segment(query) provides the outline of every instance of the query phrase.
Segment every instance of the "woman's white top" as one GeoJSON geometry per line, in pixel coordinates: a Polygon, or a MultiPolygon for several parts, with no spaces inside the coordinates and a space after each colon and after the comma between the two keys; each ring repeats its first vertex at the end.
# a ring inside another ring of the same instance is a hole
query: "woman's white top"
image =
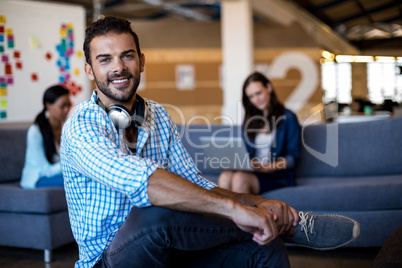
{"type": "Polygon", "coordinates": [[[271,147],[275,139],[275,136],[276,130],[274,130],[270,133],[266,133],[262,132],[257,134],[255,138],[255,145],[254,143],[255,149],[255,158],[256,158],[262,163],[266,163],[270,162],[270,155],[271,147]]]}
{"type": "Polygon", "coordinates": [[[20,183],[21,187],[27,189],[31,189],[35,188],[38,180],[42,177],[51,177],[57,175],[62,174],[61,167],[58,155],[54,155],[54,159],[55,163],[50,163],[46,158],[44,142],[43,136],[39,128],[36,124],[32,124],[28,130],[27,135],[27,141],[26,148],[25,161],[24,166],[20,183]]]}

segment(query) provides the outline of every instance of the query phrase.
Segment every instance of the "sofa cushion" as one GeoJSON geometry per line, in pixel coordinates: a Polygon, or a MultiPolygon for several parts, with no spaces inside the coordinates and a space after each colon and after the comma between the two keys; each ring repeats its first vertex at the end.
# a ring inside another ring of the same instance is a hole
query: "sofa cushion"
{"type": "Polygon", "coordinates": [[[205,156],[200,139],[203,136],[208,136],[225,137],[230,136],[232,137],[241,136],[241,129],[239,125],[208,125],[190,124],[185,125],[177,125],[178,131],[182,141],[183,145],[194,161],[196,166],[202,173],[215,175],[219,175],[223,170],[214,168],[217,164],[210,161],[212,160],[205,156]]]}
{"type": "Polygon", "coordinates": [[[296,209],[305,211],[316,210],[350,211],[353,210],[385,210],[400,209],[402,206],[402,174],[397,175],[383,176],[374,176],[319,178],[308,178],[298,179],[296,187],[291,187],[283,188],[262,194],[265,198],[283,201],[296,209]]]}
{"type": "Polygon", "coordinates": [[[402,131],[402,117],[391,118],[366,122],[310,125],[302,128],[302,141],[300,161],[297,168],[297,177],[317,177],[362,176],[383,175],[402,174],[402,167],[401,163],[402,155],[402,139],[400,134],[402,131]]]}
{"type": "Polygon", "coordinates": [[[25,159],[26,135],[28,127],[15,127],[11,128],[3,127],[0,130],[0,182],[15,181],[20,179],[25,159]]]}
{"type": "Polygon", "coordinates": [[[23,189],[20,187],[18,181],[13,183],[4,183],[0,184],[0,211],[5,212],[32,213],[42,213],[47,214],[63,210],[67,210],[67,206],[64,189],[59,187],[51,188],[41,188],[29,190],[23,189]]]}

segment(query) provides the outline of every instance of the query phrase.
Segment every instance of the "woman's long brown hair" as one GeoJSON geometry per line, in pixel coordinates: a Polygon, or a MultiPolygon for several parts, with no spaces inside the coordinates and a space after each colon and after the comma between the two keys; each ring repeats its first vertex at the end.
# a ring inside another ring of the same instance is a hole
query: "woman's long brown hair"
{"type": "Polygon", "coordinates": [[[285,110],[284,105],[280,103],[276,95],[273,87],[271,81],[262,74],[258,72],[253,72],[245,81],[243,87],[242,101],[245,111],[245,115],[243,123],[243,128],[246,132],[247,137],[250,139],[254,139],[257,131],[267,126],[270,133],[275,127],[279,127],[276,124],[280,122],[285,110]],[[270,85],[272,88],[270,95],[269,111],[267,117],[263,119],[263,113],[252,104],[246,94],[246,89],[251,82],[260,82],[267,90],[270,85]]]}

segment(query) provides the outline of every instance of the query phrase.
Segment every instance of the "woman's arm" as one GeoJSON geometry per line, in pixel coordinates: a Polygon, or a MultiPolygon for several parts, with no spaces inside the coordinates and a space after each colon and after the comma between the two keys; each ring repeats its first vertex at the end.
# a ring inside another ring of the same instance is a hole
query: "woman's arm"
{"type": "Polygon", "coordinates": [[[38,170],[41,177],[50,177],[61,174],[61,169],[60,162],[52,163],[49,162],[46,156],[45,151],[43,137],[38,126],[33,124],[30,128],[27,134],[27,149],[26,153],[27,155],[26,159],[27,163],[26,164],[30,166],[30,168],[38,170]]]}

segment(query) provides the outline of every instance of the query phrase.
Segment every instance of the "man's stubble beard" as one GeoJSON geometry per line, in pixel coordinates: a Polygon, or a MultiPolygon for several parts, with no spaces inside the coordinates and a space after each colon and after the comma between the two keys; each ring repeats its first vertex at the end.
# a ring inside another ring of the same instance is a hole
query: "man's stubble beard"
{"type": "Polygon", "coordinates": [[[140,73],[138,73],[138,80],[135,75],[130,75],[130,79],[132,80],[133,84],[127,96],[122,98],[118,98],[109,88],[108,86],[109,82],[107,82],[111,79],[108,78],[108,81],[105,82],[101,81],[98,80],[94,72],[93,71],[94,80],[97,87],[102,93],[110,99],[119,103],[122,103],[130,101],[133,97],[137,90],[140,82],[140,73]]]}

